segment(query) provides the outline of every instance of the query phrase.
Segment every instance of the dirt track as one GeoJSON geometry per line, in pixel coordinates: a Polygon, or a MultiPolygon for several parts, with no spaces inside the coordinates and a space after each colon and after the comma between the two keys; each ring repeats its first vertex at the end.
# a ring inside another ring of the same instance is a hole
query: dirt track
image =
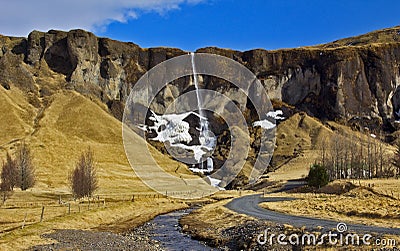
{"type": "MultiPolygon", "coordinates": [[[[332,229],[336,229],[337,224],[341,221],[335,221],[308,217],[291,215],[270,210],[260,207],[258,203],[265,202],[271,202],[288,200],[292,200],[292,198],[282,197],[270,197],[264,198],[260,195],[250,195],[241,197],[233,200],[225,206],[238,213],[244,214],[261,219],[283,224],[288,224],[300,228],[304,226],[308,229],[323,227],[324,230],[328,231],[332,229]]],[[[398,235],[400,232],[400,228],[388,228],[355,224],[347,224],[348,229],[349,231],[373,233],[398,235]]]]}

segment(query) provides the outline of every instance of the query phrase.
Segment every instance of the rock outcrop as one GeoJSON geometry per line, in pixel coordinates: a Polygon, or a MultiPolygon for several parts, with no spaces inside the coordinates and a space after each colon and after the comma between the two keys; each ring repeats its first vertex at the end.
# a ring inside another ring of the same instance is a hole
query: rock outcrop
{"type": "MultiPolygon", "coordinates": [[[[278,103],[322,120],[333,120],[352,125],[359,128],[368,127],[372,130],[383,131],[389,134],[399,129],[400,109],[400,27],[395,27],[352,38],[349,38],[318,46],[270,51],[259,49],[242,52],[211,47],[199,49],[197,52],[216,54],[228,57],[242,64],[254,73],[266,89],[274,104],[278,103]]],[[[51,30],[47,32],[32,31],[27,38],[17,38],[0,36],[0,84],[6,89],[17,87],[27,93],[33,105],[40,106],[43,98],[50,96],[59,89],[73,89],[91,98],[98,99],[105,104],[116,118],[121,119],[125,102],[131,89],[143,74],[156,65],[168,59],[188,53],[182,50],[173,48],[142,48],[135,44],[121,42],[105,38],[98,38],[92,33],[81,30],[72,30],[68,32],[51,30]]],[[[170,103],[180,95],[194,89],[190,76],[172,82],[161,91],[152,106],[157,113],[163,113],[170,103]]],[[[238,99],[239,103],[248,102],[231,84],[223,80],[207,76],[199,77],[201,87],[220,91],[233,100],[238,99]]],[[[246,104],[247,110],[247,120],[251,115],[252,105],[246,104]]],[[[225,128],[212,128],[222,134],[225,128]]],[[[284,115],[289,116],[290,112],[284,115]]]]}
{"type": "MultiPolygon", "coordinates": [[[[374,43],[370,43],[363,37],[350,38],[321,46],[271,51],[259,49],[242,52],[215,48],[204,48],[197,51],[226,56],[240,62],[252,71],[261,81],[267,90],[270,98],[282,101],[321,119],[348,121],[357,118],[374,121],[378,119],[385,130],[393,130],[393,122],[400,117],[396,114],[400,109],[400,52],[399,27],[377,32],[365,35],[374,43]]],[[[93,94],[111,107],[118,103],[123,104],[129,94],[129,90],[144,73],[157,64],[170,58],[187,53],[181,50],[170,48],[156,48],[144,49],[133,43],[125,43],[98,37],[89,32],[81,30],[73,30],[69,32],[51,30],[47,32],[34,31],[26,38],[15,38],[1,37],[0,42],[1,49],[0,60],[0,82],[5,87],[11,83],[28,91],[35,91],[33,72],[37,76],[44,74],[41,69],[48,68],[51,72],[64,75],[66,83],[58,88],[72,88],[84,94],[93,94]]],[[[190,88],[190,82],[188,78],[177,82],[161,94],[160,102],[179,96],[190,88]]],[[[215,89],[220,83],[205,76],[203,86],[215,89]]],[[[166,106],[162,104],[159,109],[166,106]]],[[[229,87],[225,92],[229,93],[229,87]]]]}

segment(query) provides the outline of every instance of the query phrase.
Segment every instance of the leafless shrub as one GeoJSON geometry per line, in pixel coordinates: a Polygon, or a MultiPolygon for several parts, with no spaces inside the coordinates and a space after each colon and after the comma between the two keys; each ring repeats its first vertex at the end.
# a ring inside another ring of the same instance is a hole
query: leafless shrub
{"type": "Polygon", "coordinates": [[[1,181],[0,190],[3,191],[12,191],[14,188],[18,183],[18,170],[16,160],[13,159],[9,153],[7,153],[6,160],[6,162],[3,162],[1,174],[1,181]]]}
{"type": "MultiPolygon", "coordinates": [[[[337,132],[329,139],[323,140],[320,146],[320,151],[319,164],[326,168],[330,178],[330,180],[351,178],[356,179],[386,178],[394,176],[394,172],[393,167],[390,162],[390,154],[386,149],[383,142],[376,135],[368,134],[366,141],[353,136],[347,137],[337,132]]],[[[394,166],[397,160],[399,167],[400,165],[400,157],[392,162],[394,166]]],[[[398,169],[400,172],[400,167],[398,169]]]]}
{"type": "Polygon", "coordinates": [[[90,148],[87,151],[82,153],[79,159],[75,165],[75,168],[70,175],[70,182],[73,195],[77,198],[91,197],[95,191],[98,187],[97,170],[94,161],[94,155],[90,148]]]}
{"type": "Polygon", "coordinates": [[[34,166],[32,162],[33,157],[32,156],[31,151],[24,141],[18,149],[16,155],[16,163],[18,171],[17,185],[24,191],[25,190],[34,186],[35,182],[35,170],[34,166]]]}
{"type": "Polygon", "coordinates": [[[400,143],[397,144],[397,149],[392,159],[392,163],[396,170],[395,169],[396,175],[396,177],[399,178],[400,176],[400,143]]]}

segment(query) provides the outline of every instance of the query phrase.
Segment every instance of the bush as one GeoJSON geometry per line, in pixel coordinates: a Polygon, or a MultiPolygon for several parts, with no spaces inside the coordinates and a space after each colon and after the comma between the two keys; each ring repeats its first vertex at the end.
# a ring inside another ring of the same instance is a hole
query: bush
{"type": "Polygon", "coordinates": [[[96,189],[98,188],[98,184],[97,175],[96,169],[94,161],[94,154],[89,148],[86,152],[82,153],[78,161],[77,162],[73,171],[70,175],[70,180],[72,192],[75,197],[76,198],[91,197],[96,189]]]}
{"type": "Polygon", "coordinates": [[[311,166],[308,176],[308,185],[310,186],[317,187],[319,188],[328,184],[329,180],[329,176],[325,167],[321,165],[315,164],[311,166]]]}
{"type": "Polygon", "coordinates": [[[11,154],[7,153],[6,160],[7,161],[3,163],[1,174],[1,180],[0,191],[4,192],[13,190],[16,185],[17,187],[18,181],[18,170],[16,162],[10,155],[11,154]]]}
{"type": "Polygon", "coordinates": [[[395,153],[392,159],[392,163],[394,166],[396,170],[395,169],[396,173],[396,177],[399,178],[400,176],[400,141],[397,145],[397,148],[395,153]]]}
{"type": "Polygon", "coordinates": [[[33,165],[32,160],[33,158],[30,150],[28,146],[27,146],[24,141],[20,146],[17,152],[16,163],[18,171],[17,185],[21,188],[22,191],[26,190],[29,188],[33,187],[35,183],[35,169],[33,165]]]}

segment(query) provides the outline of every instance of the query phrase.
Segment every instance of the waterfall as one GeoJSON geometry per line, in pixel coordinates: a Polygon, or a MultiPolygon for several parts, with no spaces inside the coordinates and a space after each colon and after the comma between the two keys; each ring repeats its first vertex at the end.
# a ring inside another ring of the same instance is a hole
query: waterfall
{"type": "MultiPolygon", "coordinates": [[[[202,109],[202,103],[201,96],[199,92],[199,88],[196,68],[195,63],[195,53],[191,53],[191,60],[193,76],[193,81],[195,86],[196,96],[197,100],[198,112],[200,116],[199,141],[201,146],[204,146],[213,148],[215,145],[215,138],[211,131],[209,130],[208,125],[208,121],[206,117],[205,118],[204,113],[202,109]]],[[[211,158],[207,158],[207,168],[213,167],[212,159],[211,158]]],[[[203,168],[203,163],[204,162],[200,161],[201,168],[203,168]]]]}
{"type": "MultiPolygon", "coordinates": [[[[197,76],[197,72],[196,70],[194,58],[195,58],[195,55],[192,51],[191,56],[191,60],[193,76],[194,85],[195,85],[196,94],[198,110],[200,117],[204,117],[203,114],[203,112],[201,106],[201,99],[199,91],[198,81],[197,76]]],[[[204,120],[200,118],[200,132],[202,128],[202,120],[204,120]]]]}

